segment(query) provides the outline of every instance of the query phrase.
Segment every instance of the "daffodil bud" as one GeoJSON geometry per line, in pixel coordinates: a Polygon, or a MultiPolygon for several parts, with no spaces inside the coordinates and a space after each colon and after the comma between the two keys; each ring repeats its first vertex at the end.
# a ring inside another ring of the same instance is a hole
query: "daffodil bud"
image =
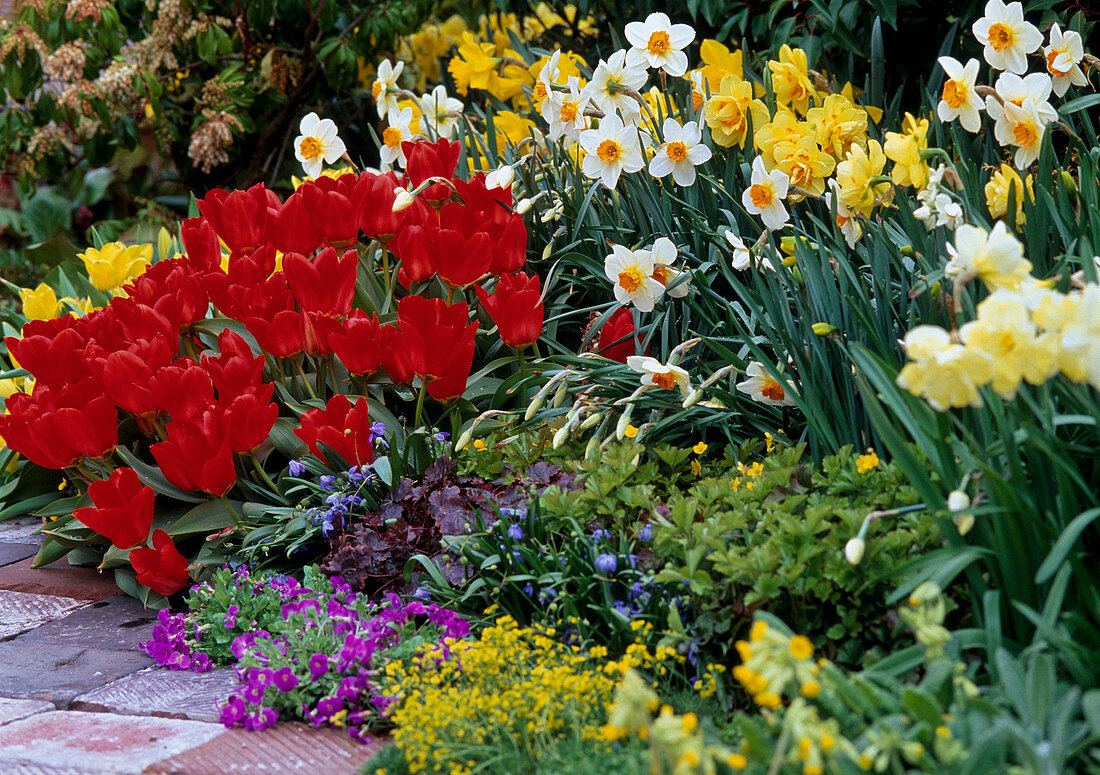
{"type": "Polygon", "coordinates": [[[633,406],[631,404],[622,414],[617,423],[615,431],[615,436],[616,440],[621,440],[625,435],[627,428],[630,423],[631,415],[633,406]]]}
{"type": "Polygon", "coordinates": [[[542,253],[542,258],[544,261],[549,259],[553,249],[553,243],[551,242],[546,245],[542,253]]]}
{"type": "Polygon", "coordinates": [[[411,207],[415,200],[415,197],[405,189],[401,187],[397,187],[394,192],[396,194],[392,208],[392,212],[401,212],[411,207]]]}
{"type": "Polygon", "coordinates": [[[544,401],[542,394],[537,394],[532,400],[524,415],[524,421],[530,421],[542,406],[544,401]]]}
{"type": "Polygon", "coordinates": [[[913,257],[915,254],[914,248],[910,245],[906,245],[899,248],[899,252],[903,255],[909,257],[913,257]]]}
{"type": "Polygon", "coordinates": [[[947,506],[950,512],[958,512],[969,508],[971,504],[971,500],[967,494],[960,490],[954,490],[949,493],[947,500],[947,506]]]}
{"type": "Polygon", "coordinates": [[[1077,192],[1077,184],[1072,174],[1066,170],[1061,170],[1060,175],[1061,181],[1063,186],[1071,196],[1075,196],[1077,192]]]}
{"type": "Polygon", "coordinates": [[[583,420],[579,426],[580,431],[587,430],[598,424],[602,418],[602,413],[599,412],[595,412],[590,414],[583,420]]]}
{"type": "Polygon", "coordinates": [[[569,436],[570,423],[567,423],[560,428],[555,434],[552,441],[552,449],[559,449],[565,442],[569,436]]]}
{"type": "Polygon", "coordinates": [[[844,551],[845,557],[848,562],[853,565],[858,565],[863,558],[866,546],[864,539],[856,537],[849,540],[846,545],[844,551]]]}
{"type": "Polygon", "coordinates": [[[820,337],[824,337],[836,332],[839,330],[836,326],[823,322],[819,322],[812,325],[812,329],[814,334],[820,337]]]}
{"type": "Polygon", "coordinates": [[[952,519],[958,531],[960,536],[965,536],[973,527],[975,523],[975,519],[974,515],[961,513],[953,516],[952,519]]]}
{"type": "Polygon", "coordinates": [[[472,440],[472,432],[468,430],[461,434],[455,446],[455,451],[462,451],[472,440]]]}
{"type": "Polygon", "coordinates": [[[554,396],[551,406],[554,408],[560,407],[564,401],[567,395],[567,384],[564,380],[559,383],[554,396]]]}
{"type": "Polygon", "coordinates": [[[486,177],[486,184],[487,188],[492,189],[496,188],[505,189],[510,187],[514,178],[514,170],[511,166],[505,165],[490,173],[486,177]]]}
{"type": "Polygon", "coordinates": [[[700,389],[695,389],[685,398],[682,404],[682,408],[687,409],[692,407],[698,403],[704,397],[704,391],[700,389]]]}
{"type": "Polygon", "coordinates": [[[594,456],[599,448],[599,439],[595,436],[591,438],[586,446],[585,453],[585,458],[590,458],[594,456]]]}
{"type": "Polygon", "coordinates": [[[534,203],[531,198],[524,198],[518,202],[515,208],[515,213],[522,215],[529,211],[534,203]]]}

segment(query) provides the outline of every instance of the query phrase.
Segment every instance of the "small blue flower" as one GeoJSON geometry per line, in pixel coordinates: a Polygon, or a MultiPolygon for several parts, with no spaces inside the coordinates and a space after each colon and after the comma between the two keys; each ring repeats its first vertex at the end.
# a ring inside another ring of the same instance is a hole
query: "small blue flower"
{"type": "Polygon", "coordinates": [[[547,604],[555,599],[558,594],[554,588],[549,587],[539,592],[538,602],[543,605],[547,604]]]}
{"type": "Polygon", "coordinates": [[[370,440],[374,442],[382,438],[386,431],[386,427],[384,423],[379,421],[371,422],[370,436],[370,440]]]}
{"type": "Polygon", "coordinates": [[[601,553],[596,558],[595,563],[596,569],[605,574],[610,574],[615,572],[617,567],[617,558],[614,554],[606,553],[601,553]]]}
{"type": "MultiPolygon", "coordinates": [[[[430,600],[431,596],[430,592],[425,586],[419,586],[415,591],[412,596],[419,599],[424,600],[430,600]]],[[[381,425],[381,423],[375,423],[375,425],[381,425]]]]}
{"type": "Polygon", "coordinates": [[[499,510],[502,516],[507,516],[519,520],[526,518],[527,514],[527,508],[525,504],[522,504],[516,507],[501,507],[499,510]]]}
{"type": "Polygon", "coordinates": [[[525,594],[529,596],[533,596],[534,592],[534,586],[529,582],[523,586],[522,590],[525,594]]]}
{"type": "Polygon", "coordinates": [[[637,537],[640,541],[647,542],[652,541],[652,528],[650,524],[645,524],[639,532],[637,537]]]}
{"type": "Polygon", "coordinates": [[[327,492],[334,490],[336,483],[336,478],[332,475],[322,475],[319,479],[319,484],[322,490],[327,492]]]}
{"type": "Polygon", "coordinates": [[[306,470],[306,466],[297,460],[291,460],[288,464],[288,473],[294,477],[300,477],[306,470]]]}
{"type": "Polygon", "coordinates": [[[609,531],[604,529],[598,528],[592,532],[591,538],[593,542],[597,543],[602,540],[610,539],[611,535],[609,531]]]}
{"type": "Polygon", "coordinates": [[[524,532],[521,526],[518,524],[512,523],[507,530],[507,535],[514,540],[519,541],[524,538],[524,532]]]}
{"type": "Polygon", "coordinates": [[[449,433],[443,431],[439,431],[432,436],[433,440],[440,444],[444,444],[449,437],[449,433]]]}

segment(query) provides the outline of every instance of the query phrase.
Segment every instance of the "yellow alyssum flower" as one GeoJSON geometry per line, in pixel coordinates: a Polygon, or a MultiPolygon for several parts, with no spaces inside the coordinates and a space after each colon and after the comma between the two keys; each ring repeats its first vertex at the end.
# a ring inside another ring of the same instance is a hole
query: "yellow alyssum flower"
{"type": "Polygon", "coordinates": [[[927,163],[921,158],[921,152],[928,148],[927,135],[929,128],[929,121],[924,118],[918,119],[908,112],[904,116],[902,133],[886,132],[883,149],[887,157],[895,163],[891,174],[894,182],[897,186],[910,185],[916,188],[922,188],[927,184],[929,171],[927,163]]]}
{"type": "Polygon", "coordinates": [[[146,244],[127,246],[120,242],[113,242],[104,245],[101,249],[91,247],[77,256],[83,261],[91,282],[96,289],[106,292],[119,287],[135,277],[140,276],[148,267],[153,257],[153,244],[146,244]]]}
{"type": "MultiPolygon", "coordinates": [[[[833,172],[835,165],[833,158],[822,150],[813,136],[803,136],[796,142],[785,140],[775,145],[772,150],[775,167],[789,175],[790,185],[796,186],[819,197],[824,191],[826,178],[833,172]]],[[[788,196],[793,201],[799,201],[804,197],[793,193],[788,196]]]]}
{"type": "Polygon", "coordinates": [[[28,320],[51,320],[57,318],[60,313],[61,306],[53,289],[45,283],[41,283],[35,289],[25,288],[20,289],[19,294],[22,304],[22,310],[24,317],[28,320]]]}
{"type": "Polygon", "coordinates": [[[833,94],[826,96],[820,105],[810,109],[807,113],[806,122],[811,128],[822,150],[838,161],[843,159],[854,143],[864,143],[867,134],[868,116],[866,111],[841,94],[833,94]]]}
{"type": "Polygon", "coordinates": [[[797,144],[802,137],[813,136],[812,127],[807,123],[800,121],[793,111],[785,107],[780,107],[769,122],[758,126],[754,123],[754,133],[753,140],[755,146],[768,169],[774,168],[776,161],[774,154],[774,149],[779,143],[786,142],[797,144]]]}
{"type": "Polygon", "coordinates": [[[803,116],[807,113],[810,96],[816,92],[809,78],[806,52],[798,48],[792,49],[785,43],[781,48],[779,61],[768,61],[768,67],[771,72],[771,84],[777,100],[780,104],[790,106],[803,116]]]}
{"type": "Polygon", "coordinates": [[[887,192],[881,188],[882,184],[872,179],[882,175],[887,158],[878,142],[874,140],[869,140],[866,148],[856,145],[851,148],[843,161],[837,165],[836,172],[837,192],[840,200],[849,210],[866,216],[870,215],[880,195],[887,192]]]}
{"type": "Polygon", "coordinates": [[[1009,190],[1015,188],[1015,222],[1018,229],[1026,223],[1026,215],[1024,211],[1024,199],[1034,201],[1033,176],[1029,173],[1024,180],[1013,167],[1007,164],[1002,164],[999,170],[995,171],[984,189],[988,209],[992,218],[997,219],[1007,215],[1009,203],[1009,190]]]}
{"type": "Polygon", "coordinates": [[[736,145],[743,148],[751,124],[753,131],[757,130],[768,122],[768,111],[764,103],[753,98],[753,85],[732,74],[722,79],[718,92],[705,102],[704,119],[711,130],[712,141],[723,147],[730,147],[736,145]]]}

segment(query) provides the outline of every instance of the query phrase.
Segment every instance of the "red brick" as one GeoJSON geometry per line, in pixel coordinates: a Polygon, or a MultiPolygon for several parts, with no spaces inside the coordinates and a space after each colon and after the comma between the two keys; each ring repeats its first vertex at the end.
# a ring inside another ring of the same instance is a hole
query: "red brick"
{"type": "Polygon", "coordinates": [[[223,775],[297,772],[330,775],[356,775],[364,763],[388,741],[377,740],[365,745],[352,740],[345,732],[331,728],[319,729],[300,723],[281,723],[271,728],[256,732],[234,729],[182,754],[154,763],[145,769],[145,775],[223,775]]]}
{"type": "Polygon", "coordinates": [[[9,723],[47,710],[52,711],[55,707],[50,703],[45,701],[31,700],[21,700],[0,698],[0,725],[9,723]]]}

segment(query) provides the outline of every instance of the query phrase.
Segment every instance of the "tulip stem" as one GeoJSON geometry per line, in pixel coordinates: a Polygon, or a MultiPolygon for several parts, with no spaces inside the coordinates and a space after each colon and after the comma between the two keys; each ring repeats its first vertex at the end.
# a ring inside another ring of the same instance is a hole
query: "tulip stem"
{"type": "Polygon", "coordinates": [[[426,382],[422,381],[417,400],[414,423],[417,428],[421,427],[422,414],[425,395],[426,395],[426,382]]]}
{"type": "Polygon", "coordinates": [[[317,396],[309,382],[299,359],[294,357],[293,361],[300,377],[307,390],[312,398],[316,399],[317,396]]]}
{"type": "Polygon", "coordinates": [[[274,492],[278,492],[278,488],[275,484],[263,469],[254,453],[249,455],[254,469],[264,483],[274,492]]]}
{"type": "Polygon", "coordinates": [[[241,522],[240,518],[236,511],[232,506],[226,495],[221,495],[221,500],[235,523],[235,525],[240,526],[241,522]]]}
{"type": "Polygon", "coordinates": [[[525,358],[523,356],[523,348],[516,348],[517,363],[521,378],[522,379],[526,378],[527,374],[527,366],[525,358]]]}

